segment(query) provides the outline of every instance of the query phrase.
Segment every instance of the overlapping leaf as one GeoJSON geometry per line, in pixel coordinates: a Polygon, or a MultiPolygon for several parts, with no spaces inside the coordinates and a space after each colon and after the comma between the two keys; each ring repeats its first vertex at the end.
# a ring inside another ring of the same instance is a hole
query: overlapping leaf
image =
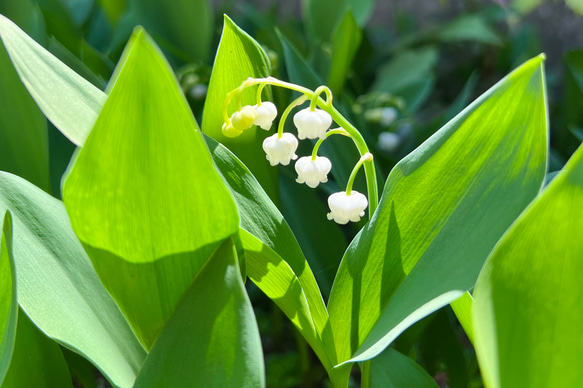
{"type": "Polygon", "coordinates": [[[328,307],[340,360],[360,361],[369,359],[378,354],[411,324],[460,296],[473,286],[483,262],[498,239],[537,193],[542,185],[546,166],[547,117],[542,56],[527,62],[488,91],[397,165],[389,176],[379,208],[371,221],[352,242],[346,253],[336,278],[328,307]]]}
{"type": "Polygon", "coordinates": [[[136,382],[135,388],[162,387],[190,387],[259,388],[265,386],[264,377],[263,356],[259,334],[252,307],[244,287],[238,266],[236,251],[232,240],[228,239],[217,250],[205,266],[196,277],[156,342],[150,353],[136,382]]]}
{"type": "Polygon", "coordinates": [[[65,360],[58,344],[48,338],[32,323],[23,310],[19,308],[18,315],[18,324],[14,350],[8,371],[1,388],[20,388],[24,387],[47,388],[59,387],[66,388],[73,388],[72,380],[65,360]]]}
{"type": "Polygon", "coordinates": [[[102,371],[115,386],[131,388],[146,354],[113,300],[103,287],[92,266],[91,262],[74,234],[66,211],[62,203],[28,182],[11,174],[0,172],[0,212],[8,210],[12,213],[14,228],[14,242],[13,247],[17,277],[18,301],[22,309],[45,334],[88,358],[102,371]]]}
{"type": "Polygon", "coordinates": [[[12,251],[12,223],[10,213],[8,211],[3,218],[3,226],[1,235],[0,256],[0,386],[1,386],[9,366],[13,351],[16,333],[18,308],[15,272],[12,251]]]}
{"type": "Polygon", "coordinates": [[[391,348],[389,348],[370,362],[370,388],[437,388],[438,385],[428,373],[412,359],[391,348]]]}
{"type": "Polygon", "coordinates": [[[579,148],[563,170],[510,228],[487,260],[478,280],[474,294],[473,321],[476,350],[485,384],[491,388],[524,386],[533,387],[576,387],[583,385],[583,371],[580,367],[580,361],[583,357],[583,335],[580,329],[583,324],[583,311],[581,307],[583,266],[583,146],[579,148]]]}
{"type": "Polygon", "coordinates": [[[88,252],[103,283],[114,297],[144,346],[150,348],[192,280],[218,245],[238,230],[239,220],[232,197],[215,170],[207,147],[171,69],[153,42],[142,29],[137,29],[129,43],[116,71],[112,89],[91,133],[77,157],[64,186],[64,199],[74,230],[88,252]]]}
{"type": "MultiPolygon", "coordinates": [[[[225,145],[244,162],[266,190],[271,198],[277,198],[277,170],[266,163],[262,145],[263,139],[269,134],[254,126],[235,138],[225,137],[222,133],[222,126],[224,122],[223,112],[224,104],[227,93],[240,86],[243,81],[250,77],[260,78],[269,76],[271,72],[269,59],[259,44],[225,15],[222,35],[213,67],[203,114],[202,132],[225,145]]],[[[243,94],[241,100],[242,105],[253,105],[257,104],[256,95],[256,88],[251,88],[243,94]]],[[[264,93],[263,98],[267,100],[270,96],[268,88],[264,93]]],[[[236,108],[234,102],[229,111],[230,115],[236,108]]]]}

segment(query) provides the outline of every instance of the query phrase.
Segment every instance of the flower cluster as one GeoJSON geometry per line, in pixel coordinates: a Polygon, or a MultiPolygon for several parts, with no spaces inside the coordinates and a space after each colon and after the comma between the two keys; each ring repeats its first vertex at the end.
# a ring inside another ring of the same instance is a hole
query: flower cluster
{"type": "MultiPolygon", "coordinates": [[[[315,188],[321,183],[328,182],[328,175],[332,167],[332,163],[328,158],[316,155],[320,144],[329,136],[335,134],[341,134],[352,137],[347,131],[341,128],[330,130],[333,120],[329,111],[334,111],[331,105],[331,91],[326,87],[322,86],[313,92],[302,89],[304,95],[290,104],[282,114],[277,132],[263,141],[263,149],[266,154],[266,158],[273,167],[279,164],[287,165],[293,160],[298,159],[296,153],[298,146],[298,139],[318,139],[314,147],[312,155],[301,157],[295,164],[295,169],[297,173],[297,182],[315,188]],[[293,122],[297,130],[297,137],[291,133],[283,132],[284,123],[288,115],[295,106],[302,104],[310,99],[310,106],[297,112],[293,117],[293,122]],[[324,92],[328,95],[325,103],[318,96],[324,92]],[[320,105],[323,109],[316,107],[320,105]]],[[[265,79],[248,79],[240,87],[229,94],[225,106],[225,122],[222,128],[223,134],[228,137],[236,137],[254,125],[258,126],[265,130],[269,130],[278,114],[277,109],[273,103],[268,101],[261,102],[261,91],[263,86],[269,84],[287,87],[293,90],[298,90],[287,85],[292,85],[270,77],[265,79]],[[242,106],[229,117],[226,112],[231,96],[242,91],[245,87],[259,84],[258,104],[242,106]]],[[[368,205],[367,197],[351,189],[357,170],[366,161],[372,160],[372,155],[367,152],[356,165],[349,179],[346,191],[331,194],[328,200],[330,211],[327,216],[329,220],[333,220],[340,224],[345,224],[350,221],[357,222],[364,216],[364,211],[368,205]]]]}

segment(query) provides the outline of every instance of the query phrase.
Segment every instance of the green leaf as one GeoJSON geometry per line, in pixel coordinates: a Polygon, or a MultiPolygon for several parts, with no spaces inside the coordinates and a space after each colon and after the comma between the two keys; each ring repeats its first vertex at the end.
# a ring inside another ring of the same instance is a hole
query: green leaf
{"type": "Polygon", "coordinates": [[[20,308],[18,314],[18,326],[16,332],[16,339],[14,347],[14,351],[8,372],[1,387],[6,388],[19,388],[24,387],[47,388],[61,387],[66,388],[73,388],[71,377],[65,360],[58,344],[46,337],[31,321],[20,308]]]}
{"type": "Polygon", "coordinates": [[[17,298],[17,293],[14,263],[12,249],[12,220],[9,212],[6,212],[3,221],[3,226],[1,238],[0,255],[0,387],[9,367],[13,352],[16,334],[18,309],[17,298]]]}
{"type": "Polygon", "coordinates": [[[476,351],[485,384],[490,387],[514,387],[518,386],[539,387],[574,387],[583,385],[583,370],[579,367],[583,354],[583,335],[580,329],[583,324],[583,314],[580,303],[583,293],[581,282],[583,275],[583,149],[581,145],[564,168],[541,194],[516,221],[504,236],[489,257],[478,279],[474,294],[475,299],[473,314],[476,351]]]}
{"type": "Polygon", "coordinates": [[[47,40],[47,35],[45,22],[41,11],[35,0],[5,0],[0,3],[0,13],[11,20],[35,40],[42,45],[45,45],[47,40]]]}
{"type": "Polygon", "coordinates": [[[473,305],[474,301],[472,296],[469,292],[465,292],[463,296],[456,300],[451,303],[451,306],[457,318],[465,332],[470,342],[474,343],[474,337],[472,319],[472,315],[473,305]]]}
{"type": "Polygon", "coordinates": [[[389,348],[371,361],[370,370],[370,388],[437,388],[438,386],[431,376],[420,366],[412,359],[391,348],[389,348]]]}
{"type": "Polygon", "coordinates": [[[215,170],[207,147],[171,69],[155,44],[142,29],[136,29],[117,68],[114,85],[92,131],[77,157],[64,186],[63,196],[74,230],[88,252],[103,283],[116,300],[143,345],[149,349],[194,277],[219,243],[238,231],[239,221],[236,207],[230,194],[215,170]]]}
{"type": "Polygon", "coordinates": [[[256,388],[265,386],[263,356],[259,334],[252,307],[243,284],[237,262],[236,252],[232,239],[227,239],[216,251],[196,277],[156,342],[149,355],[136,382],[135,388],[162,387],[195,387],[199,386],[210,387],[256,388]]]}
{"type": "Polygon", "coordinates": [[[12,215],[14,227],[14,240],[13,244],[17,281],[18,301],[21,308],[46,335],[91,360],[112,383],[119,387],[131,387],[146,354],[116,305],[99,280],[88,257],[73,232],[66,210],[62,203],[28,182],[11,174],[0,172],[0,213],[8,209],[12,215]]]}
{"type": "Polygon", "coordinates": [[[326,42],[330,41],[333,31],[341,22],[347,11],[351,11],[357,24],[362,28],[366,24],[372,13],[376,2],[375,0],[302,0],[301,4],[302,8],[302,15],[308,33],[311,37],[316,39],[321,42],[326,42]]]}
{"type": "Polygon", "coordinates": [[[214,20],[210,0],[175,0],[171,2],[154,0],[130,0],[130,6],[138,23],[144,26],[160,44],[164,48],[169,44],[175,46],[179,51],[169,50],[185,62],[192,62],[201,61],[205,63],[209,60],[214,27],[213,22],[214,20]]]}
{"type": "MultiPolygon", "coordinates": [[[[224,103],[227,93],[240,86],[243,81],[250,77],[268,77],[271,71],[269,59],[257,42],[225,15],[223,31],[215,60],[203,113],[202,131],[207,135],[218,141],[226,146],[246,164],[272,198],[277,198],[277,169],[270,166],[266,161],[262,145],[263,139],[267,137],[269,133],[253,126],[238,137],[234,138],[225,137],[222,133],[224,103]]],[[[241,101],[242,105],[256,105],[256,88],[253,87],[243,93],[241,101]]],[[[268,91],[263,93],[265,101],[271,99],[268,91]]],[[[229,115],[236,109],[233,103],[229,111],[229,115]]]]}
{"type": "Polygon", "coordinates": [[[339,359],[352,362],[370,359],[381,352],[405,329],[418,320],[459,297],[473,286],[483,263],[497,240],[537,193],[542,185],[546,168],[547,118],[543,63],[543,57],[539,56],[527,62],[485,93],[413,152],[397,164],[388,178],[379,208],[369,223],[351,243],[340,266],[332,291],[328,307],[339,359]]]}
{"type": "Polygon", "coordinates": [[[53,124],[62,131],[64,135],[77,145],[83,144],[99,113],[107,96],[100,90],[65,65],[21,30],[15,24],[0,14],[0,37],[22,81],[42,111],[53,124]]]}
{"type": "Polygon", "coordinates": [[[0,170],[10,172],[21,176],[47,191],[50,187],[49,179],[48,136],[46,120],[20,80],[3,45],[0,44],[0,99],[0,146],[0,170]]]}
{"type": "Polygon", "coordinates": [[[352,62],[360,44],[362,37],[362,33],[350,9],[346,12],[341,22],[336,28],[332,36],[332,57],[331,66],[328,77],[328,84],[334,94],[339,95],[342,90],[350,69],[352,62]]]}
{"type": "Polygon", "coordinates": [[[500,38],[483,16],[479,14],[470,14],[457,17],[451,22],[439,29],[434,37],[444,42],[471,41],[492,45],[501,46],[502,42],[500,38]]]}

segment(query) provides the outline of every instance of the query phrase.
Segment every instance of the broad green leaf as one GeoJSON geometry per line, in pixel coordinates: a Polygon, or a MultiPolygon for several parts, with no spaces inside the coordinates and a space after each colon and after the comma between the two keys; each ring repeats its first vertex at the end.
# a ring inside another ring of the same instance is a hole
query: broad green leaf
{"type": "Polygon", "coordinates": [[[172,1],[146,0],[130,0],[130,6],[135,15],[137,22],[142,25],[151,33],[154,38],[159,39],[160,46],[164,48],[169,44],[175,47],[180,51],[168,50],[185,62],[201,61],[206,63],[209,59],[213,33],[213,15],[210,0],[176,0],[172,1]]]}
{"type": "Polygon", "coordinates": [[[61,351],[66,361],[73,379],[78,381],[83,388],[97,388],[97,375],[95,367],[89,361],[78,354],[71,351],[64,347],[61,347],[61,351]]]}
{"type": "Polygon", "coordinates": [[[372,13],[376,2],[375,0],[302,0],[301,4],[302,8],[302,15],[308,34],[313,38],[321,42],[329,42],[334,30],[341,21],[348,10],[351,11],[357,24],[362,28],[366,24],[372,13]]]}
{"type": "Polygon", "coordinates": [[[98,115],[106,99],[105,94],[65,65],[21,30],[15,24],[0,14],[0,37],[22,81],[42,111],[53,124],[62,131],[64,135],[77,145],[83,144],[98,115]]]}
{"type": "Polygon", "coordinates": [[[236,251],[232,240],[228,239],[220,246],[194,279],[179,305],[153,347],[136,382],[135,388],[162,387],[210,387],[257,388],[265,386],[263,356],[259,334],[252,307],[244,287],[238,266],[236,251]]]}
{"type": "Polygon", "coordinates": [[[8,372],[1,386],[3,388],[20,388],[24,387],[47,388],[61,387],[66,388],[73,388],[71,377],[65,360],[58,344],[45,336],[31,321],[21,308],[18,312],[18,321],[14,351],[8,372]]]}
{"type": "MultiPolygon", "coordinates": [[[[234,138],[225,137],[222,133],[224,103],[227,93],[240,86],[243,81],[250,77],[260,78],[269,76],[271,71],[269,59],[259,44],[225,15],[223,31],[214,64],[203,113],[202,130],[205,134],[225,145],[245,163],[272,198],[277,198],[277,169],[270,166],[266,161],[262,145],[263,140],[269,133],[257,127],[253,126],[238,137],[234,138]]],[[[253,87],[243,93],[241,101],[242,105],[256,105],[256,88],[253,87]]],[[[270,93],[266,89],[263,98],[269,101],[270,93]]],[[[233,102],[228,113],[231,114],[236,108],[233,102]]]]}
{"type": "Polygon", "coordinates": [[[89,81],[95,86],[101,90],[105,89],[106,81],[101,77],[93,73],[91,69],[80,59],[71,52],[57,40],[53,37],[50,37],[48,47],[51,53],[52,53],[69,67],[84,78],[89,81]]]}
{"type": "Polygon", "coordinates": [[[120,387],[131,387],[145,358],[146,354],[116,305],[99,280],[86,253],[73,232],[66,210],[62,203],[28,182],[11,174],[0,172],[0,213],[9,210],[13,219],[14,240],[13,244],[17,281],[18,301],[21,308],[46,335],[91,360],[114,385],[120,387]]]}
{"type": "Polygon", "coordinates": [[[391,348],[389,348],[371,361],[370,368],[370,388],[437,388],[438,386],[431,376],[420,366],[412,359],[391,348]]]}
{"type": "Polygon", "coordinates": [[[15,341],[18,310],[15,272],[12,249],[12,220],[9,212],[6,212],[3,218],[3,226],[1,235],[0,258],[0,387],[6,375],[12,357],[15,341]]]}
{"type": "Polygon", "coordinates": [[[547,116],[543,64],[543,56],[529,61],[506,77],[469,106],[413,152],[397,164],[388,178],[379,208],[369,223],[351,243],[340,266],[332,291],[328,307],[339,359],[352,362],[370,359],[381,352],[405,329],[413,323],[459,297],[473,286],[483,263],[495,243],[541,188],[546,168],[547,116]]]}
{"type": "Polygon", "coordinates": [[[342,20],[333,32],[331,41],[332,45],[332,52],[331,65],[328,77],[328,84],[334,94],[339,94],[342,90],[350,69],[352,62],[360,44],[362,37],[362,32],[357,23],[350,9],[346,11],[342,20]]]}
{"type": "Polygon", "coordinates": [[[0,105],[0,152],[0,170],[10,172],[21,176],[47,191],[50,189],[49,176],[48,142],[47,123],[41,112],[23,85],[9,58],[4,46],[0,43],[0,105]]]}
{"type": "Polygon", "coordinates": [[[113,296],[144,346],[149,349],[194,277],[220,242],[237,232],[239,224],[237,211],[231,195],[214,168],[207,146],[170,67],[153,42],[142,29],[136,29],[117,68],[113,87],[92,131],[79,153],[64,185],[63,195],[73,228],[87,251],[104,285],[113,296]]]}
{"type": "Polygon", "coordinates": [[[474,301],[472,296],[469,292],[465,292],[463,296],[456,300],[451,303],[451,307],[464,330],[470,342],[474,343],[474,337],[472,319],[472,315],[473,305],[474,301]]]}
{"type": "Polygon", "coordinates": [[[568,124],[573,125],[583,125],[583,50],[572,50],[565,55],[565,105],[564,103],[565,118],[568,124]]]}
{"type": "Polygon", "coordinates": [[[476,351],[485,384],[489,387],[575,387],[583,385],[583,370],[579,367],[583,354],[583,335],[580,328],[583,324],[582,298],[583,256],[583,146],[579,148],[568,163],[544,191],[516,221],[500,241],[489,257],[478,279],[474,294],[473,322],[476,351]]]}

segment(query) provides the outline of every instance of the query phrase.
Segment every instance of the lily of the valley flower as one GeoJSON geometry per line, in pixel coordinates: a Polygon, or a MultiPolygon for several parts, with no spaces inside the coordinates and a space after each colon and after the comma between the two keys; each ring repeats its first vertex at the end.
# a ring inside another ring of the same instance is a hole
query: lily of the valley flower
{"type": "Polygon", "coordinates": [[[364,211],[368,205],[368,201],[366,196],[354,190],[353,189],[349,195],[344,191],[335,193],[329,196],[328,203],[331,212],[327,214],[327,218],[343,225],[348,223],[350,221],[357,222],[365,215],[364,211]]]}
{"type": "Polygon", "coordinates": [[[234,128],[243,131],[251,127],[257,118],[258,114],[254,107],[248,105],[242,107],[239,111],[235,112],[231,117],[231,122],[234,128]]]}
{"type": "Polygon", "coordinates": [[[298,138],[300,139],[309,138],[307,139],[325,138],[325,135],[332,122],[331,116],[325,111],[318,109],[312,110],[308,107],[294,114],[293,121],[298,131],[298,138]]]}
{"type": "Polygon", "coordinates": [[[263,140],[263,148],[266,153],[266,157],[272,166],[279,164],[288,165],[292,159],[293,160],[297,159],[296,151],[298,146],[298,141],[296,137],[289,133],[283,133],[280,138],[278,133],[277,133],[263,140]]]}
{"type": "Polygon", "coordinates": [[[327,182],[327,175],[330,171],[332,166],[329,158],[317,156],[313,161],[311,156],[300,157],[295,164],[295,169],[298,175],[297,182],[301,184],[306,183],[309,187],[314,188],[318,186],[320,182],[323,183],[327,182]]]}
{"type": "Polygon", "coordinates": [[[277,107],[271,102],[267,101],[262,103],[259,105],[255,105],[254,107],[257,113],[257,117],[254,124],[260,127],[265,130],[269,130],[271,127],[273,122],[277,115],[277,107]]]}

